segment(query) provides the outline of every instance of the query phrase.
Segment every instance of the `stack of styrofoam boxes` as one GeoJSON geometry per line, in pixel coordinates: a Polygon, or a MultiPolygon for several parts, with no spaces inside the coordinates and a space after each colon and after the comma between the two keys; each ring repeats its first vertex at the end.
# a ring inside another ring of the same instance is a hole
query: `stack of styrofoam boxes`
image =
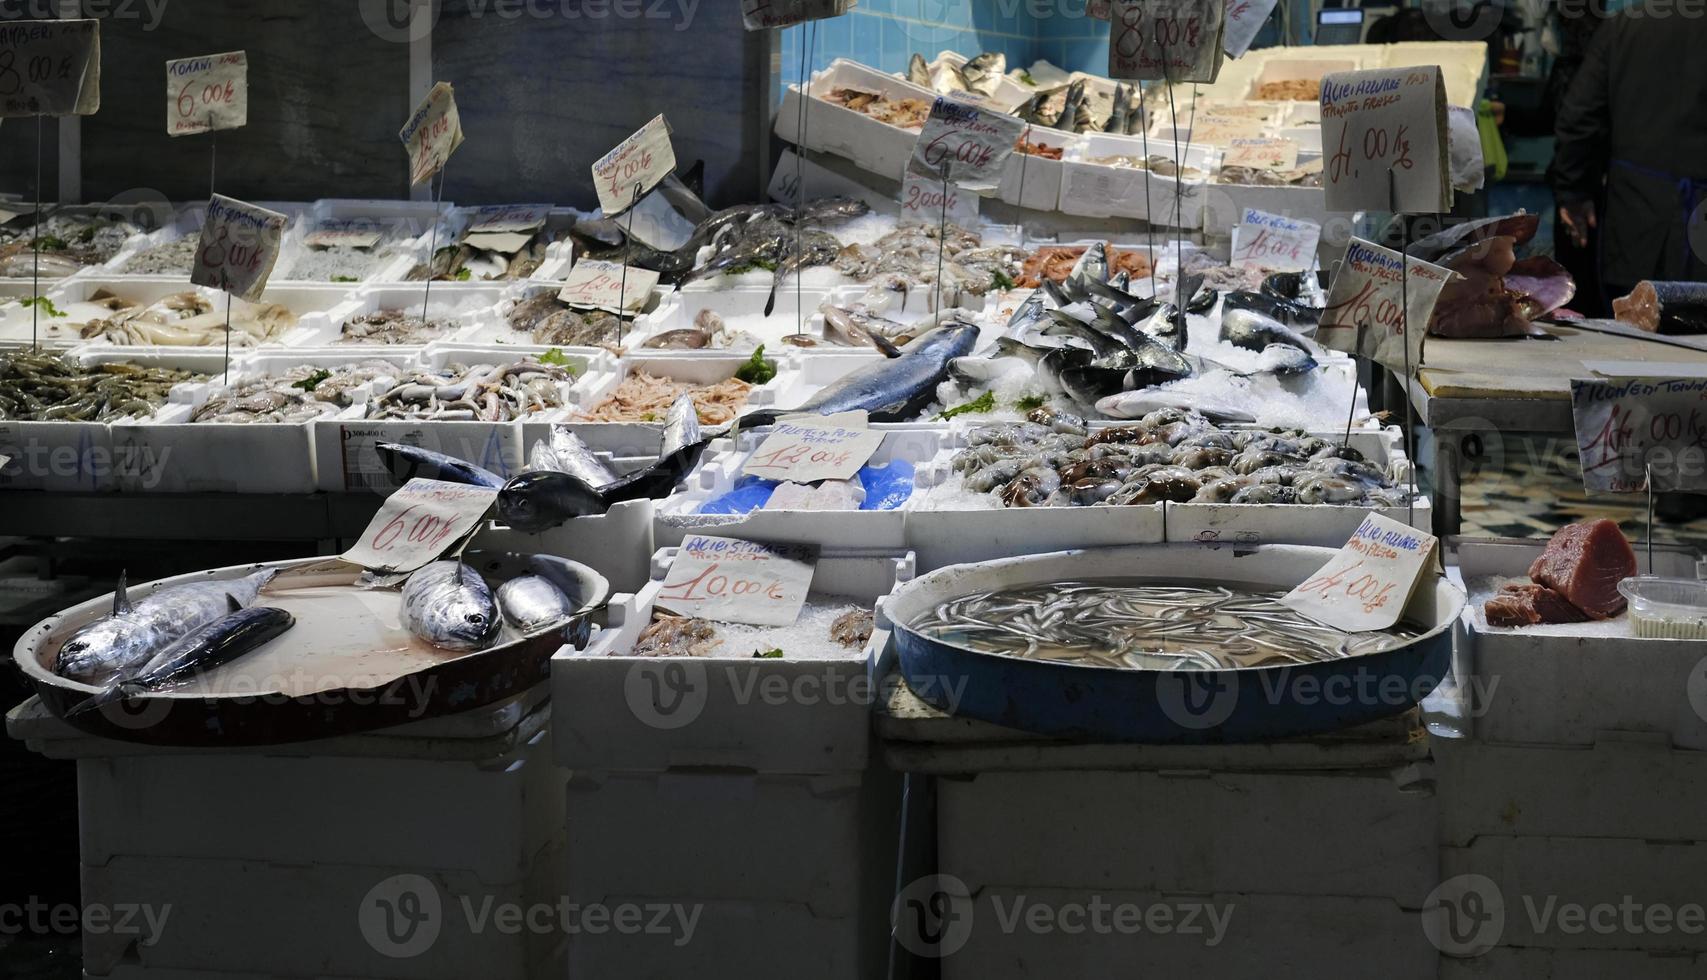
{"type": "Polygon", "coordinates": [[[942,715],[901,687],[878,722],[887,762],[910,777],[934,776],[938,878],[903,881],[898,902],[923,902],[919,921],[900,919],[896,937],[904,950],[941,960],[942,978],[1114,976],[1141,962],[1152,973],[1177,976],[1369,976],[1433,980],[1438,956],[1419,927],[1417,909],[1436,879],[1436,801],[1422,768],[1428,752],[1412,714],[1328,737],[1243,746],[1153,746],[1060,742],[942,715]]]}
{"type": "MultiPolygon", "coordinates": [[[[1637,639],[1554,627],[1490,630],[1476,601],[1464,612],[1464,645],[1459,658],[1457,737],[1433,738],[1442,818],[1441,890],[1429,913],[1446,952],[1441,977],[1700,977],[1707,969],[1707,721],[1707,645],[1698,640],[1637,639]]],[[[1463,541],[1459,549],[1460,566],[1468,584],[1489,575],[1522,578],[1545,542],[1463,541]]],[[[1696,577],[1694,555],[1656,551],[1658,574],[1696,577]]]]}
{"type": "Polygon", "coordinates": [[[1208,174],[1217,155],[1213,147],[1192,144],[1176,146],[1172,141],[1148,140],[1140,136],[1120,136],[1093,133],[1085,136],[1067,155],[1062,176],[1060,210],[1066,214],[1100,218],[1126,217],[1142,219],[1152,225],[1190,230],[1204,227],[1203,205],[1208,174]],[[1195,168],[1202,176],[1183,180],[1136,167],[1094,162],[1114,156],[1145,160],[1146,152],[1172,158],[1177,148],[1182,168],[1195,168]]]}
{"type": "Polygon", "coordinates": [[[879,93],[892,100],[916,99],[928,107],[936,98],[935,92],[850,60],[836,58],[827,70],[815,74],[811,80],[802,124],[801,86],[790,86],[775,120],[775,134],[786,142],[845,157],[866,171],[897,181],[901,180],[918,138],[918,131],[888,125],[869,115],[825,101],[827,96],[836,89],[849,88],[879,93]]]}
{"type": "Polygon", "coordinates": [[[83,903],[89,908],[149,910],[160,928],[151,933],[146,917],[134,916],[135,932],[84,932],[84,976],[119,980],[342,977],[459,980],[470,977],[560,978],[566,930],[535,908],[556,909],[561,893],[564,773],[552,764],[544,685],[525,696],[490,708],[364,735],[259,749],[168,749],[94,738],[66,726],[33,698],[8,715],[8,732],[48,757],[77,760],[79,782],[83,903]],[[513,930],[517,909],[526,928],[513,930]]]}
{"type": "MultiPolygon", "coordinates": [[[[610,907],[661,902],[675,904],[696,918],[693,934],[582,933],[569,939],[570,977],[774,976],[780,973],[826,979],[881,976],[897,842],[899,781],[875,765],[870,750],[870,702],[865,687],[867,649],[841,659],[722,657],[704,658],[635,658],[627,655],[647,624],[674,553],[668,548],[658,554],[653,580],[640,595],[614,597],[607,629],[595,634],[584,655],[566,649],[552,661],[557,763],[573,771],[567,797],[569,902],[610,907]]],[[[813,594],[874,601],[912,573],[911,555],[825,550],[816,563],[813,594]]]]}

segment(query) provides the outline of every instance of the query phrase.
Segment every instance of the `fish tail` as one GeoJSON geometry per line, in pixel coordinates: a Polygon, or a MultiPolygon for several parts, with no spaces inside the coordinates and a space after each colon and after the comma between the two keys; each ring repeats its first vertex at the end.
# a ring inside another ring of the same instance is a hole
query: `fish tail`
{"type": "Polygon", "coordinates": [[[74,717],[115,704],[140,692],[140,690],[128,684],[120,684],[109,688],[77,704],[66,712],[65,717],[74,717]]]}

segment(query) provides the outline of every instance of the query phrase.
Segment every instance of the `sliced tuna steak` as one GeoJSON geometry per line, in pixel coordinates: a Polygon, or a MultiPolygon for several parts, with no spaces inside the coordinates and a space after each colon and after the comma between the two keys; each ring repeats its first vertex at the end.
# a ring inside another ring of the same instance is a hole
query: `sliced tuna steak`
{"type": "Polygon", "coordinates": [[[1602,520],[1565,526],[1554,535],[1542,556],[1533,563],[1529,571],[1532,580],[1555,591],[1591,619],[1608,619],[1622,612],[1626,604],[1617,587],[1621,581],[1636,574],[1637,564],[1635,553],[1614,521],[1602,520]]]}
{"type": "Polygon", "coordinates": [[[1543,624],[1583,623],[1587,617],[1557,592],[1544,586],[1532,584],[1507,585],[1500,593],[1486,602],[1484,610],[1489,625],[1497,627],[1519,627],[1543,624]]]}

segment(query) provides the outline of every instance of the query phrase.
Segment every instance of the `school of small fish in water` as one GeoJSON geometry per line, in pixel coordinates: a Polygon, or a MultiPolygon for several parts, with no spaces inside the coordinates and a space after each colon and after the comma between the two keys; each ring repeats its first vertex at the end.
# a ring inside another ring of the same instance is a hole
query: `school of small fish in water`
{"type": "Polygon", "coordinates": [[[1249,590],[1218,585],[1107,581],[1043,584],[977,594],[949,600],[907,626],[924,637],[986,653],[1090,666],[1148,670],[1227,669],[1319,662],[1378,652],[1420,635],[1404,625],[1389,631],[1349,634],[1309,619],[1278,602],[1285,592],[1249,590]]]}

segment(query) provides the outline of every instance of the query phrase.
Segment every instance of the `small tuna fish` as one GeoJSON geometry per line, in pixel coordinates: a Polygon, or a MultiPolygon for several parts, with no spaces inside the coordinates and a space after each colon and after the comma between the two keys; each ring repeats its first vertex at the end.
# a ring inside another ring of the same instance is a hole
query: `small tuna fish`
{"type": "Polygon", "coordinates": [[[166,647],[137,669],[121,675],[102,693],[79,704],[68,713],[74,715],[97,709],[127,698],[168,689],[244,656],[294,627],[294,618],[284,610],[266,607],[235,608],[227,615],[188,634],[166,647]]]}
{"type": "Polygon", "coordinates": [[[522,634],[530,634],[566,621],[576,612],[574,605],[559,587],[542,576],[530,574],[511,579],[501,585],[497,593],[498,605],[506,622],[522,634]]]}
{"type": "Polygon", "coordinates": [[[80,629],[57,652],[54,668],[59,675],[84,683],[100,683],[137,668],[176,641],[227,615],[233,607],[249,606],[275,573],[269,568],[236,580],[199,582],[159,589],[132,605],[122,575],[115,594],[112,615],[80,629]]]}
{"type": "Polygon", "coordinates": [[[500,620],[493,593],[477,572],[459,561],[440,561],[428,565],[410,575],[402,590],[402,622],[411,634],[438,648],[463,652],[481,650],[490,645],[500,629],[500,620]]]}

